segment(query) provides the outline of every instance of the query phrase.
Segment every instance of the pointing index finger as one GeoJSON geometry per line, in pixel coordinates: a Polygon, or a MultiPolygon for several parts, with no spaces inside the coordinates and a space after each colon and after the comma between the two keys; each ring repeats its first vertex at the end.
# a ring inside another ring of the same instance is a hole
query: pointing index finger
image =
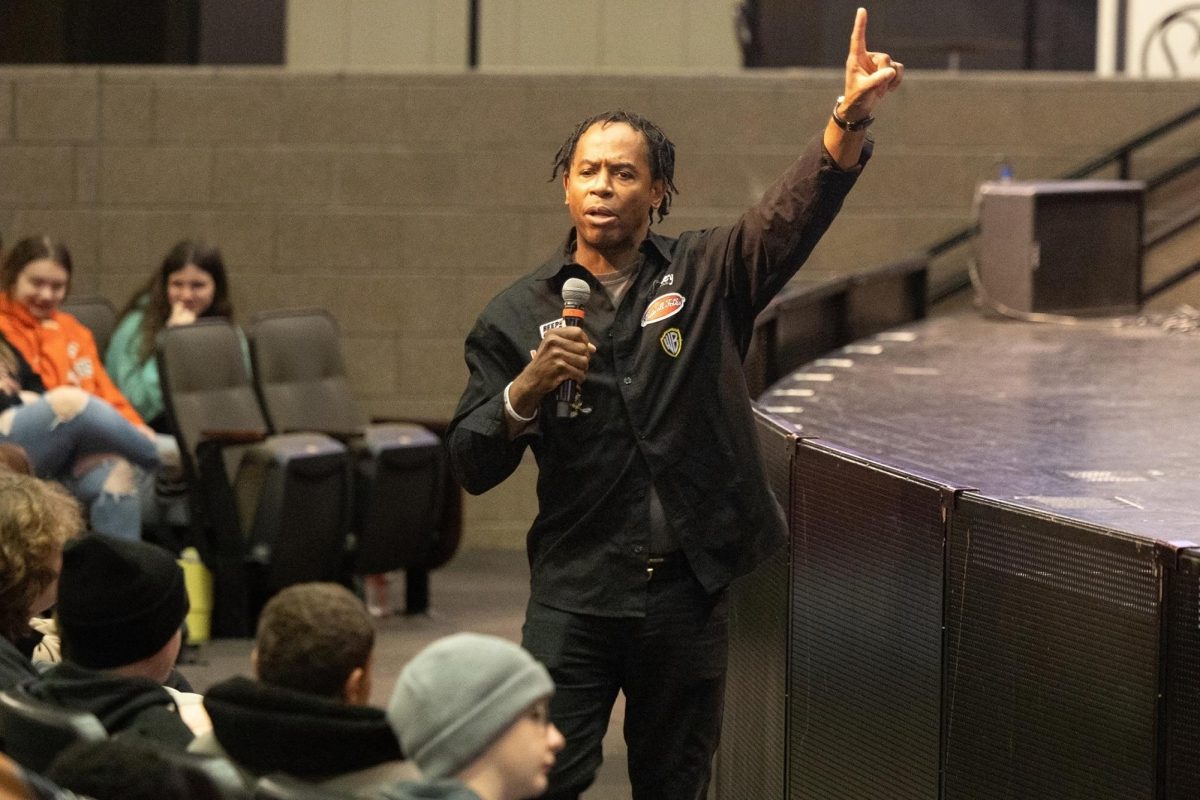
{"type": "Polygon", "coordinates": [[[853,29],[850,41],[850,51],[853,56],[865,56],[866,52],[866,38],[867,12],[865,8],[859,7],[857,11],[853,29]]]}

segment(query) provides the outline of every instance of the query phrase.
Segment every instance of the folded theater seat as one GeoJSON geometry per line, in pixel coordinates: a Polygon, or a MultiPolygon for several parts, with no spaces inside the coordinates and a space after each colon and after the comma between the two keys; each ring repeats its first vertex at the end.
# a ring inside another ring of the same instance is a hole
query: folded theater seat
{"type": "Polygon", "coordinates": [[[271,594],[293,583],[316,580],[337,580],[343,576],[349,526],[350,484],[350,457],[345,446],[330,436],[310,431],[270,435],[244,359],[240,335],[228,321],[215,319],[164,329],[157,340],[157,355],[166,409],[177,433],[187,479],[192,486],[192,533],[202,559],[214,573],[212,629],[215,636],[250,636],[258,610],[271,594]]]}
{"type": "Polygon", "coordinates": [[[428,573],[451,558],[459,541],[461,492],[450,476],[441,439],[424,424],[408,421],[368,421],[354,399],[346,374],[337,326],[331,315],[320,309],[277,310],[256,315],[247,327],[255,379],[271,429],[278,433],[296,430],[318,430],[341,439],[353,452],[354,480],[352,571],[358,575],[370,575],[401,569],[406,570],[406,612],[424,611],[428,605],[428,573]]]}

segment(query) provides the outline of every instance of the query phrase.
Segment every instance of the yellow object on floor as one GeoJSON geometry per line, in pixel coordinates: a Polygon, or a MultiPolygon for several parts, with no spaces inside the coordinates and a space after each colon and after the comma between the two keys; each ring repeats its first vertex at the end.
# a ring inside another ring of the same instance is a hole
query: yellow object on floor
{"type": "Polygon", "coordinates": [[[187,630],[186,644],[193,645],[205,643],[210,639],[213,595],[213,584],[212,573],[201,561],[195,548],[188,547],[183,550],[178,561],[184,573],[185,586],[189,601],[189,611],[186,618],[187,630]]]}

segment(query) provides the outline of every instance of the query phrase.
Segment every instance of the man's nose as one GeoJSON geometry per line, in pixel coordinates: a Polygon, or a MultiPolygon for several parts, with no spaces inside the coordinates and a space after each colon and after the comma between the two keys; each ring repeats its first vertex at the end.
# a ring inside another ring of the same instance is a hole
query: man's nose
{"type": "Polygon", "coordinates": [[[609,173],[605,170],[598,172],[592,186],[592,192],[601,195],[606,195],[611,194],[612,185],[609,173]]]}

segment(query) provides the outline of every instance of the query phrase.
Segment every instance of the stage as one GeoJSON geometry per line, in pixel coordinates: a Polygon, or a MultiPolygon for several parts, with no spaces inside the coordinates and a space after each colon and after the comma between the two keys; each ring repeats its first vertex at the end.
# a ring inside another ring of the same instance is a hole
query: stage
{"type": "Polygon", "coordinates": [[[787,550],[735,586],[731,606],[731,665],[724,738],[717,771],[718,798],[735,798],[1195,798],[1200,794],[1200,425],[1194,420],[1200,373],[1200,334],[1179,320],[1091,319],[1068,325],[1017,322],[966,312],[898,327],[840,348],[788,374],[759,396],[760,439],[770,478],[788,513],[791,535],[787,550]]]}

